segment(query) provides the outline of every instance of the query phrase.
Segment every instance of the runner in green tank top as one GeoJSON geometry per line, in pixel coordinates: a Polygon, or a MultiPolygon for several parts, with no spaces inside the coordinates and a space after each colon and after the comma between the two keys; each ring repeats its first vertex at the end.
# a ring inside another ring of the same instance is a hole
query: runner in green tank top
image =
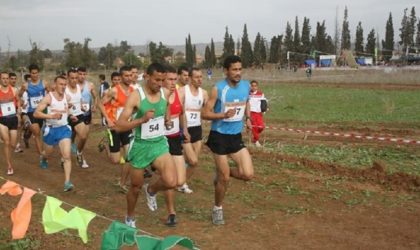
{"type": "Polygon", "coordinates": [[[158,63],[152,63],[147,69],[145,78],[146,82],[143,86],[137,90],[132,92],[127,100],[125,107],[116,123],[115,130],[119,132],[127,131],[135,129],[135,137],[131,143],[128,155],[128,159],[133,167],[130,169],[131,185],[127,197],[127,215],[124,222],[131,227],[135,227],[134,211],[140,189],[144,180],[143,176],[144,170],[150,163],[160,175],[159,179],[149,185],[144,185],[148,208],[153,211],[157,210],[156,195],[157,192],[172,189],[177,185],[177,174],[174,162],[170,154],[167,141],[164,135],[165,128],[165,121],[170,123],[170,118],[167,110],[167,97],[170,91],[161,89],[162,84],[165,79],[166,75],[165,67],[158,63]],[[130,116],[135,112],[133,120],[130,116]]]}

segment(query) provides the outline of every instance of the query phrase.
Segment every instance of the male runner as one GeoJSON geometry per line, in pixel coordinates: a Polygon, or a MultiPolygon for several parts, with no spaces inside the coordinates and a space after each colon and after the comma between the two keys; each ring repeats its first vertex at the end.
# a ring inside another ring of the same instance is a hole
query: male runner
{"type": "Polygon", "coordinates": [[[212,120],[211,130],[206,144],[212,152],[216,167],[216,176],[214,181],[215,189],[215,203],[212,213],[212,220],[213,224],[218,225],[224,224],[222,205],[230,177],[246,181],[252,180],[254,173],[253,166],[251,157],[242,140],[243,119],[245,118],[247,127],[251,129],[250,117],[249,96],[250,86],[248,81],[241,80],[242,63],[239,56],[228,56],[225,60],[223,66],[226,79],[220,81],[213,87],[208,101],[203,110],[203,119],[212,120]],[[228,156],[230,156],[236,164],[236,168],[230,168],[228,161],[228,156]]]}

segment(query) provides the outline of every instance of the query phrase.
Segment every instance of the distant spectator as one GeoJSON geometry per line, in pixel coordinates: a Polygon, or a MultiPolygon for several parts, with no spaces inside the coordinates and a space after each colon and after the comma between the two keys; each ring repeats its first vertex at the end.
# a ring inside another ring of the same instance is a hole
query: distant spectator
{"type": "Polygon", "coordinates": [[[261,147],[259,140],[261,132],[263,131],[265,127],[263,119],[263,115],[267,110],[267,102],[264,95],[261,90],[259,90],[258,82],[255,80],[251,81],[251,86],[249,98],[250,108],[251,114],[250,112],[251,118],[250,116],[252,128],[252,141],[257,147],[261,147]]]}
{"type": "MultiPolygon", "coordinates": [[[[100,74],[99,77],[100,82],[99,91],[99,95],[101,99],[103,97],[106,90],[110,88],[109,83],[107,82],[104,74],[100,74]]],[[[101,115],[101,120],[102,126],[104,126],[106,125],[105,120],[102,114],[101,115]]]]}
{"type": "Polygon", "coordinates": [[[305,70],[307,78],[310,79],[312,75],[312,69],[310,65],[306,68],[306,72],[305,70]]]}
{"type": "Polygon", "coordinates": [[[211,80],[212,76],[212,69],[210,68],[208,68],[207,71],[208,80],[211,80]]]}

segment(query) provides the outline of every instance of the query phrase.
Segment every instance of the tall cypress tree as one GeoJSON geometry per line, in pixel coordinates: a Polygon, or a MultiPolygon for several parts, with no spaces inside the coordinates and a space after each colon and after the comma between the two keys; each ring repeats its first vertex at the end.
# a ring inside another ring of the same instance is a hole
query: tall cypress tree
{"type": "Polygon", "coordinates": [[[244,26],[242,39],[241,40],[241,52],[242,66],[245,68],[252,66],[253,62],[253,53],[252,49],[248,36],[247,29],[247,25],[245,24],[244,26]]]}
{"type": "Polygon", "coordinates": [[[222,64],[224,60],[227,56],[235,54],[234,53],[234,49],[232,52],[231,40],[232,36],[229,33],[228,28],[226,25],[225,32],[223,47],[223,53],[221,57],[221,62],[222,64]]]}
{"type": "Polygon", "coordinates": [[[416,40],[416,44],[419,49],[420,45],[420,19],[417,24],[417,33],[416,40]]]}
{"type": "Polygon", "coordinates": [[[204,66],[207,68],[212,67],[212,57],[210,47],[207,45],[205,49],[204,66]]]}
{"type": "Polygon", "coordinates": [[[392,57],[392,53],[394,49],[394,32],[392,16],[391,11],[389,14],[389,17],[386,24],[385,39],[386,40],[382,40],[383,53],[382,53],[384,56],[384,58],[387,62],[392,57]]]}
{"type": "Polygon", "coordinates": [[[302,46],[302,52],[308,54],[310,53],[311,49],[310,33],[311,27],[310,28],[309,18],[304,17],[304,19],[302,29],[302,34],[301,38],[302,46]]]}
{"type": "Polygon", "coordinates": [[[256,66],[260,66],[262,64],[262,60],[261,49],[260,50],[261,44],[261,36],[259,32],[258,31],[254,44],[254,63],[256,66]]]}
{"type": "Polygon", "coordinates": [[[214,67],[216,65],[217,61],[215,50],[215,47],[213,39],[211,39],[210,54],[211,52],[211,67],[214,67]]]}
{"type": "Polygon", "coordinates": [[[403,46],[403,50],[408,52],[410,47],[414,45],[414,41],[416,18],[415,9],[416,8],[412,7],[410,16],[407,16],[407,12],[408,8],[404,9],[404,14],[403,18],[401,22],[400,35],[400,40],[399,44],[403,46]]]}
{"type": "Polygon", "coordinates": [[[186,52],[185,50],[186,63],[188,67],[192,67],[195,63],[195,55],[192,44],[191,39],[191,37],[189,33],[188,36],[186,39],[186,52]]]}
{"type": "Polygon", "coordinates": [[[301,52],[301,41],[299,25],[299,21],[297,16],[296,15],[295,22],[295,26],[293,40],[294,51],[299,52],[301,52]]]}
{"type": "Polygon", "coordinates": [[[375,54],[376,42],[376,34],[374,29],[372,29],[369,33],[367,37],[366,50],[366,52],[373,55],[375,54]]]}
{"type": "Polygon", "coordinates": [[[355,51],[357,55],[362,54],[363,54],[364,50],[363,43],[364,38],[363,37],[363,30],[361,22],[359,22],[357,27],[356,28],[355,45],[355,51]]]}
{"type": "Polygon", "coordinates": [[[278,48],[278,41],[276,36],[273,36],[270,43],[270,52],[268,62],[271,63],[278,63],[278,58],[277,54],[278,48]]]}
{"type": "MultiPolygon", "coordinates": [[[[293,31],[289,22],[287,22],[285,34],[284,41],[284,45],[286,53],[289,51],[293,51],[294,49],[293,32],[293,31]]],[[[287,58],[283,58],[284,62],[288,61],[287,60],[287,58]]],[[[292,58],[291,56],[290,59],[292,58]]]]}
{"type": "Polygon", "coordinates": [[[344,18],[342,28],[341,49],[350,49],[351,47],[351,41],[349,25],[348,18],[348,10],[346,5],[344,13],[344,18]]]}
{"type": "Polygon", "coordinates": [[[260,50],[261,59],[261,63],[264,64],[267,60],[267,53],[266,42],[265,38],[261,36],[260,43],[259,52],[260,50]]]}

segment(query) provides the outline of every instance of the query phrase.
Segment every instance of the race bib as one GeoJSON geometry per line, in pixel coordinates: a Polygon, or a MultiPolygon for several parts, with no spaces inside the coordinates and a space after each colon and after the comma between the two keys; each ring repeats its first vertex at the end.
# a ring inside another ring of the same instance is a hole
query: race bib
{"type": "Polygon", "coordinates": [[[199,111],[188,111],[188,109],[185,113],[186,115],[187,123],[187,127],[201,126],[201,112],[199,111]]]}
{"type": "Polygon", "coordinates": [[[164,126],[164,118],[163,116],[152,119],[151,118],[148,122],[141,125],[141,139],[150,139],[165,135],[164,134],[165,129],[164,126]]]}
{"type": "Polygon", "coordinates": [[[31,97],[29,98],[30,100],[31,107],[35,109],[41,101],[43,98],[43,96],[41,95],[39,96],[31,97]]]}
{"type": "Polygon", "coordinates": [[[171,119],[171,123],[169,127],[166,127],[165,134],[166,135],[171,135],[176,134],[180,131],[180,127],[179,116],[178,116],[171,119]]]}
{"type": "Polygon", "coordinates": [[[2,116],[6,116],[15,115],[16,113],[16,108],[14,102],[10,102],[6,103],[3,103],[1,104],[1,108],[2,116]]]}
{"type": "Polygon", "coordinates": [[[90,109],[90,104],[88,103],[82,103],[81,105],[83,113],[84,112],[88,112],[90,109]]]}
{"type": "Polygon", "coordinates": [[[223,112],[225,113],[229,110],[234,109],[235,111],[235,113],[233,117],[223,119],[223,121],[228,122],[234,122],[241,121],[243,118],[244,117],[246,104],[243,102],[232,102],[230,103],[225,103],[224,110],[223,112]]]}
{"type": "Polygon", "coordinates": [[[73,115],[78,115],[82,113],[81,108],[81,104],[79,103],[73,103],[71,109],[70,108],[70,113],[73,115]]]}

